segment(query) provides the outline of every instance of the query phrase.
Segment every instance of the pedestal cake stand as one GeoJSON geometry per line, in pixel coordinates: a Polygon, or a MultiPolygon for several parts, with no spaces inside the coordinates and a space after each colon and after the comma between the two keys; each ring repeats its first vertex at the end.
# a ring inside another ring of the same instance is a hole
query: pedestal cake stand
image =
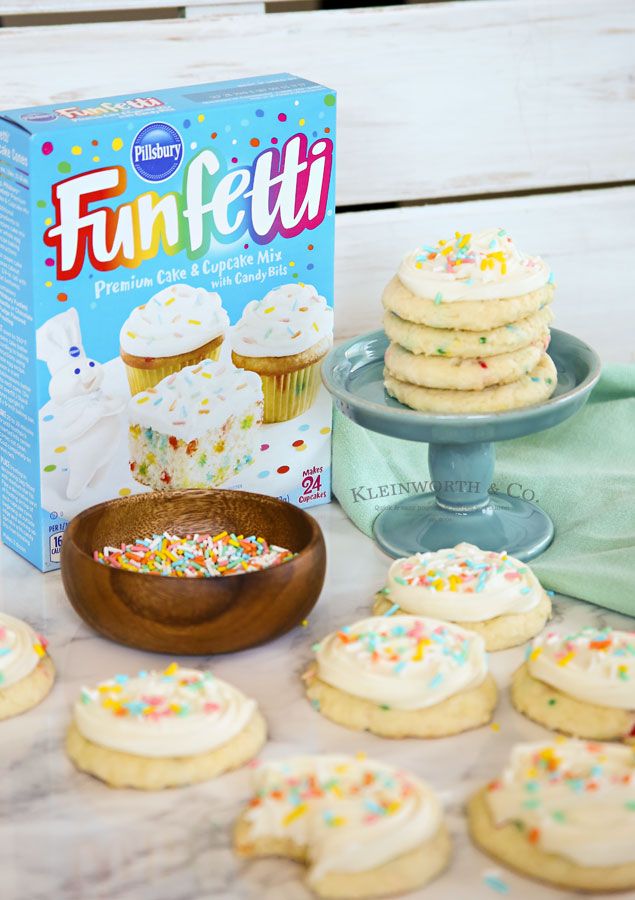
{"type": "Polygon", "coordinates": [[[495,460],[494,442],[516,438],[553,427],[576,413],[585,403],[600,374],[600,361],[593,348],[566,332],[552,328],[549,353],[558,370],[558,385],[552,398],[534,407],[492,414],[443,414],[421,413],[404,406],[386,393],[383,384],[383,358],[389,340],[381,330],[362,335],[334,348],[323,362],[322,379],[342,413],[362,427],[393,437],[427,443],[432,492],[407,496],[391,505],[377,516],[372,530],[379,545],[389,556],[398,557],[449,547],[465,540],[487,550],[505,551],[522,560],[529,560],[545,550],[554,538],[554,525],[548,515],[529,499],[491,491],[495,460]]]}

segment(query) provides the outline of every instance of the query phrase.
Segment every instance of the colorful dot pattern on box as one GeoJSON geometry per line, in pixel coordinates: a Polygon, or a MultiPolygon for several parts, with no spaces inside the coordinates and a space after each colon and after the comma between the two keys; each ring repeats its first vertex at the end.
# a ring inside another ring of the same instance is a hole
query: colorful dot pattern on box
{"type": "Polygon", "coordinates": [[[197,534],[180,537],[167,532],[147,538],[141,538],[128,544],[122,543],[121,547],[105,546],[102,551],[94,550],[93,557],[97,563],[133,572],[155,575],[196,578],[209,578],[254,572],[279,565],[292,559],[296,554],[289,550],[269,543],[262,537],[238,535],[224,531],[215,535],[197,534]]]}

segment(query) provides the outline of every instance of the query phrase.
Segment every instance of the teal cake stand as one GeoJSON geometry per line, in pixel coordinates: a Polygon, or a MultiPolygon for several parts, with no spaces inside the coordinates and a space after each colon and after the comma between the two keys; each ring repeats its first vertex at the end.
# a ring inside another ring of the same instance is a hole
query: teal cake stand
{"type": "Polygon", "coordinates": [[[489,490],[494,476],[495,442],[516,438],[553,427],[576,413],[585,403],[600,374],[600,361],[593,348],[566,332],[552,328],[549,353],[558,370],[558,385],[550,400],[528,408],[492,414],[445,415],[416,412],[388,396],[383,385],[383,357],[389,342],[383,330],[375,331],[335,347],[325,359],[322,369],[323,381],[341,412],[362,427],[393,437],[427,443],[431,492],[397,498],[376,517],[373,529],[378,544],[389,556],[398,557],[449,547],[465,540],[487,550],[505,551],[522,560],[529,560],[545,550],[554,538],[554,524],[548,515],[530,500],[489,490]]]}

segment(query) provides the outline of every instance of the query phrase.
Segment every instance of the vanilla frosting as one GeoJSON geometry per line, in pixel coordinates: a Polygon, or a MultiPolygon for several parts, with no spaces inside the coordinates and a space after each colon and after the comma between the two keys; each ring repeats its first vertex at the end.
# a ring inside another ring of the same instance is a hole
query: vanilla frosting
{"type": "Polygon", "coordinates": [[[260,301],[252,301],[246,305],[241,318],[231,331],[232,348],[238,354],[249,357],[282,357],[296,354],[306,351],[325,338],[332,339],[333,329],[333,312],[324,297],[318,295],[314,286],[307,284],[287,284],[272,290],[260,301]]]}
{"type": "Polygon", "coordinates": [[[206,671],[184,668],[173,663],[163,672],[139,672],[137,676],[118,675],[91,688],[83,688],[74,708],[74,720],[77,728],[84,738],[100,746],[145,757],[183,757],[206,753],[228,742],[245,728],[256,711],[256,704],[237,689],[206,671]]]}
{"type": "Polygon", "coordinates": [[[544,593],[540,583],[527,565],[503,552],[484,551],[469,543],[461,543],[454,547],[395,560],[389,570],[385,592],[386,599],[402,608],[405,612],[427,616],[453,622],[482,622],[501,615],[527,612],[536,607],[544,593]]]}
{"type": "Polygon", "coordinates": [[[635,862],[635,750],[618,744],[587,743],[582,741],[560,739],[550,743],[517,745],[512,752],[511,759],[501,778],[489,785],[486,800],[494,823],[498,826],[513,822],[520,825],[529,840],[545,852],[557,854],[583,866],[614,866],[635,862]]]}
{"type": "Polygon", "coordinates": [[[483,638],[456,626],[430,619],[406,615],[369,617],[329,635],[316,646],[317,675],[319,679],[350,694],[396,709],[413,710],[428,708],[458,693],[476,687],[483,682],[487,673],[487,661],[483,638]]]}
{"type": "Polygon", "coordinates": [[[144,304],[134,309],[120,330],[120,347],[126,353],[140,357],[165,357],[192,351],[224,334],[229,325],[228,315],[222,307],[220,295],[185,284],[175,284],[158,292],[144,304]]]}
{"type": "Polygon", "coordinates": [[[5,613],[0,613],[0,690],[7,688],[26,678],[36,667],[46,652],[46,643],[43,638],[37,636],[33,629],[26,623],[5,613]]]}
{"type": "Polygon", "coordinates": [[[128,411],[131,424],[187,440],[200,437],[209,429],[221,427],[231,416],[241,417],[256,404],[262,404],[263,398],[261,379],[257,374],[227,364],[206,359],[196,365],[187,367],[165,378],[156,386],[133,396],[129,402],[128,411]]]}
{"type": "Polygon", "coordinates": [[[380,866],[414,849],[435,836],[442,824],[442,809],[434,793],[420,780],[391,766],[357,757],[327,755],[297,757],[253,769],[252,780],[255,795],[246,813],[253,839],[271,837],[291,840],[296,844],[307,848],[309,865],[308,880],[312,885],[331,872],[343,873],[360,872],[380,866]]]}
{"type": "Polygon", "coordinates": [[[504,229],[491,229],[475,234],[456,234],[454,240],[440,241],[435,245],[418,248],[404,257],[398,271],[399,280],[416,296],[437,302],[474,301],[511,298],[540,289],[552,281],[550,269],[540,257],[526,256],[518,249],[504,229]]]}
{"type": "Polygon", "coordinates": [[[529,672],[533,677],[554,687],[566,694],[591,704],[628,710],[635,710],[635,632],[628,632],[588,627],[576,633],[565,635],[550,631],[534,639],[528,658],[529,672]]]}

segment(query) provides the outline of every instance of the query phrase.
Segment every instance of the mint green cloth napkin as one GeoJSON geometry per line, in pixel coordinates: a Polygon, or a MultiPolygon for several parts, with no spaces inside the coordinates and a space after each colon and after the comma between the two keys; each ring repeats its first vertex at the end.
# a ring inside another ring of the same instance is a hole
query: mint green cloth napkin
{"type": "MultiPolygon", "coordinates": [[[[584,408],[567,421],[551,429],[523,438],[497,443],[494,482],[498,489],[532,499],[551,516],[557,530],[553,544],[530,565],[546,588],[635,616],[635,366],[608,365],[584,408]]],[[[365,499],[380,495],[380,485],[428,480],[427,445],[391,438],[361,428],[335,411],[333,454],[333,490],[344,510],[358,528],[369,536],[379,507],[394,502],[395,498],[365,499]]]]}

